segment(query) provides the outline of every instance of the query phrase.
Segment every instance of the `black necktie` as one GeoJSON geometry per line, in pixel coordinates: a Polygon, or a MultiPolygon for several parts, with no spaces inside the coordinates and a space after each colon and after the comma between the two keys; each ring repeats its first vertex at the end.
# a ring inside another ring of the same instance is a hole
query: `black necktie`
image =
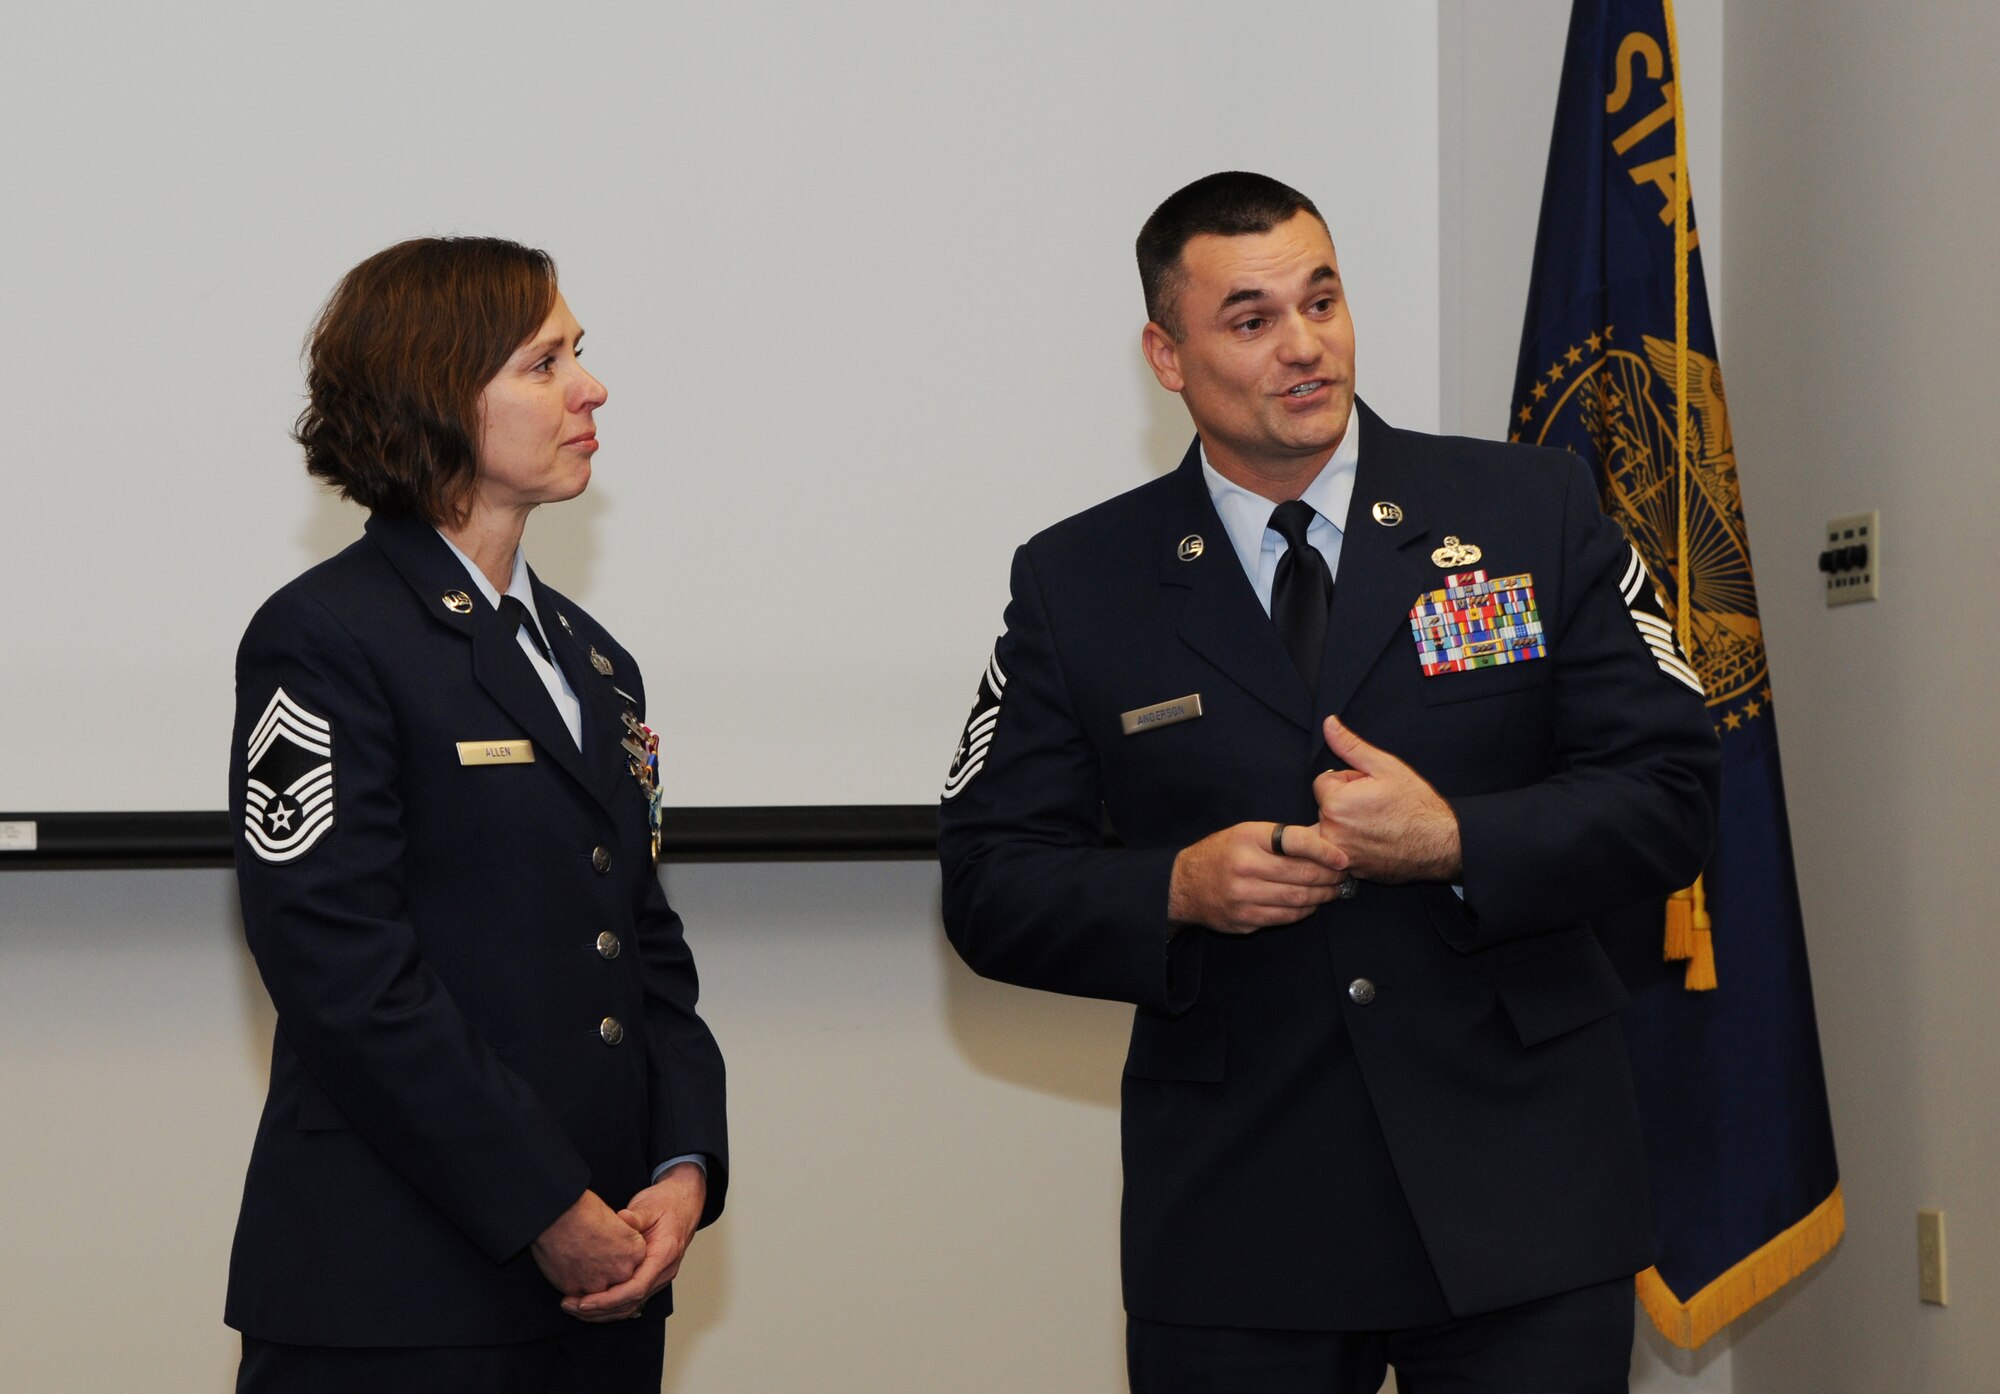
{"type": "Polygon", "coordinates": [[[519,629],[525,629],[529,635],[531,644],[543,659],[552,663],[550,650],[532,616],[523,602],[518,598],[510,594],[501,596],[498,608],[500,617],[510,635],[519,629]]]}
{"type": "Polygon", "coordinates": [[[1322,553],[1307,541],[1307,531],[1316,512],[1300,499],[1279,504],[1267,525],[1286,539],[1287,550],[1277,563],[1270,611],[1280,636],[1311,691],[1316,691],[1333,587],[1332,577],[1322,553]]]}

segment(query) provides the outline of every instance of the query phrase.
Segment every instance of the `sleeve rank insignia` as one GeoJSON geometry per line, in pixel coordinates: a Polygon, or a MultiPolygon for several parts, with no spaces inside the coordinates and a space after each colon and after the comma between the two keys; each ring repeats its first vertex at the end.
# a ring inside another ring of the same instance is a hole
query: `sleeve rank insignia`
{"type": "Polygon", "coordinates": [[[334,774],[330,723],[301,706],[279,687],[248,737],[244,832],[251,849],[264,862],[279,864],[294,861],[311,849],[331,828],[334,818],[334,774]]]}
{"type": "Polygon", "coordinates": [[[959,795],[984,766],[998,722],[1007,678],[997,659],[997,643],[979,683],[972,710],[953,756],[941,798],[948,801],[959,795]]]}

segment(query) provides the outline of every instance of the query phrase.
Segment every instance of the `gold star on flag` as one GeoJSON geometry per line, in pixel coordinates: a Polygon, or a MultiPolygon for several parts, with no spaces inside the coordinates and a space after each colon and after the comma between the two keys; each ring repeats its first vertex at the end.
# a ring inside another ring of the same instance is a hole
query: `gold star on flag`
{"type": "Polygon", "coordinates": [[[1548,385],[1538,381],[1533,388],[1532,393],[1536,401],[1540,401],[1544,399],[1548,390],[1548,385]]]}
{"type": "Polygon", "coordinates": [[[1745,711],[1745,715],[1750,718],[1754,718],[1758,716],[1763,709],[1762,705],[1757,700],[1753,699],[1746,704],[1745,711]]]}
{"type": "Polygon", "coordinates": [[[1560,381],[1563,375],[1563,365],[1559,362],[1552,365],[1549,371],[1549,375],[1551,382],[1560,381]]]}
{"type": "Polygon", "coordinates": [[[1734,711],[1726,713],[1724,720],[1729,730],[1735,730],[1740,727],[1742,720],[1741,715],[1734,711]]]}
{"type": "Polygon", "coordinates": [[[1603,337],[1597,334],[1593,334],[1587,338],[1586,342],[1591,352],[1596,353],[1601,349],[1603,342],[1603,337]]]}
{"type": "Polygon", "coordinates": [[[1576,365],[1580,360],[1582,356],[1582,350],[1572,345],[1568,350],[1566,356],[1567,363],[1571,365],[1576,365]]]}
{"type": "Polygon", "coordinates": [[[1521,422],[1526,423],[1532,419],[1532,412],[1530,408],[1524,405],[1520,410],[1518,414],[1521,422]]]}

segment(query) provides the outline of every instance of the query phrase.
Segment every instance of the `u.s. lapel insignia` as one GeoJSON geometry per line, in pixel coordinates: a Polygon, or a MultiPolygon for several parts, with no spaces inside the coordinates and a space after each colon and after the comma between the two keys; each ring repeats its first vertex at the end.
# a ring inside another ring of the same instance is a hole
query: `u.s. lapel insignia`
{"type": "Polygon", "coordinates": [[[593,669],[601,675],[608,677],[612,675],[613,669],[611,662],[592,646],[589,653],[589,660],[593,669]]]}
{"type": "Polygon", "coordinates": [[[570,621],[564,613],[557,611],[557,619],[566,632],[573,638],[575,637],[573,628],[570,621]]]}
{"type": "Polygon", "coordinates": [[[470,614],[473,609],[473,602],[467,594],[459,589],[445,593],[440,599],[448,610],[458,614],[470,614]]]}
{"type": "Polygon", "coordinates": [[[1400,524],[1404,515],[1400,506],[1392,501],[1378,501],[1372,505],[1372,516],[1377,523],[1386,527],[1392,527],[1400,524]]]}
{"type": "Polygon", "coordinates": [[[1436,566],[1449,569],[1469,565],[1480,560],[1483,554],[1478,546],[1461,542],[1457,536],[1447,535],[1444,540],[1444,545],[1433,551],[1430,558],[1436,566]]]}
{"type": "Polygon", "coordinates": [[[1184,562],[1191,562],[1203,555],[1205,548],[1204,538],[1197,534],[1191,534],[1180,540],[1177,550],[1178,559],[1184,562]]]}

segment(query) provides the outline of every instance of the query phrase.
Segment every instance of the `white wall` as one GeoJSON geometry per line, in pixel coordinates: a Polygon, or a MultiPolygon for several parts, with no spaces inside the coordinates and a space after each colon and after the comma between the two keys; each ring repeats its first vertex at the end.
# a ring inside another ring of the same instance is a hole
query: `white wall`
{"type": "Polygon", "coordinates": [[[587,336],[585,360],[609,388],[590,492],[533,520],[525,547],[540,573],[617,633],[647,671],[675,800],[690,805],[913,803],[933,798],[1000,621],[1009,554],[1034,529],[1173,468],[1191,433],[1141,362],[1134,234],[1161,197],[1202,172],[1249,165],[1326,192],[1371,341],[1370,399],[1399,420],[1432,426],[1437,414],[1435,10],[1360,0],[1270,0],[1248,7],[1157,0],[658,4],[634,1],[136,5],[122,0],[8,7],[8,133],[0,142],[7,256],[0,259],[1,596],[34,596],[8,614],[0,728],[40,737],[0,742],[0,812],[222,808],[235,643],[262,598],[360,533],[362,516],[308,480],[286,432],[301,405],[300,339],[340,273],[402,237],[457,232],[508,235],[551,250],[587,336]],[[1316,74],[1306,34],[1370,56],[1341,70],[1341,98],[1376,117],[1331,139],[1302,107],[1316,74]],[[155,732],[139,754],[103,735],[138,723],[155,732]]]}
{"type": "Polygon", "coordinates": [[[1859,0],[1771,0],[1727,9],[1730,260],[1723,279],[1732,332],[1724,362],[1767,635],[1848,1220],[1847,1239],[1815,1277],[1736,1334],[1736,1386],[1746,1394],[1809,1390],[1928,1394],[1996,1387],[2000,1372],[2000,1077],[1993,1044],[2000,941],[1991,929],[2000,829],[1991,811],[2000,765],[1992,718],[2000,655],[1984,574],[2000,509],[2000,480],[1990,404],[2000,275],[1992,251],[2000,210],[1991,139],[2000,126],[2000,12],[1987,5],[1876,6],[1859,0]],[[1813,564],[1828,517],[1882,509],[1882,599],[1828,611],[1813,564]],[[1952,1305],[1918,1304],[1914,1214],[1920,1206],[1946,1209],[1952,1305]]]}

